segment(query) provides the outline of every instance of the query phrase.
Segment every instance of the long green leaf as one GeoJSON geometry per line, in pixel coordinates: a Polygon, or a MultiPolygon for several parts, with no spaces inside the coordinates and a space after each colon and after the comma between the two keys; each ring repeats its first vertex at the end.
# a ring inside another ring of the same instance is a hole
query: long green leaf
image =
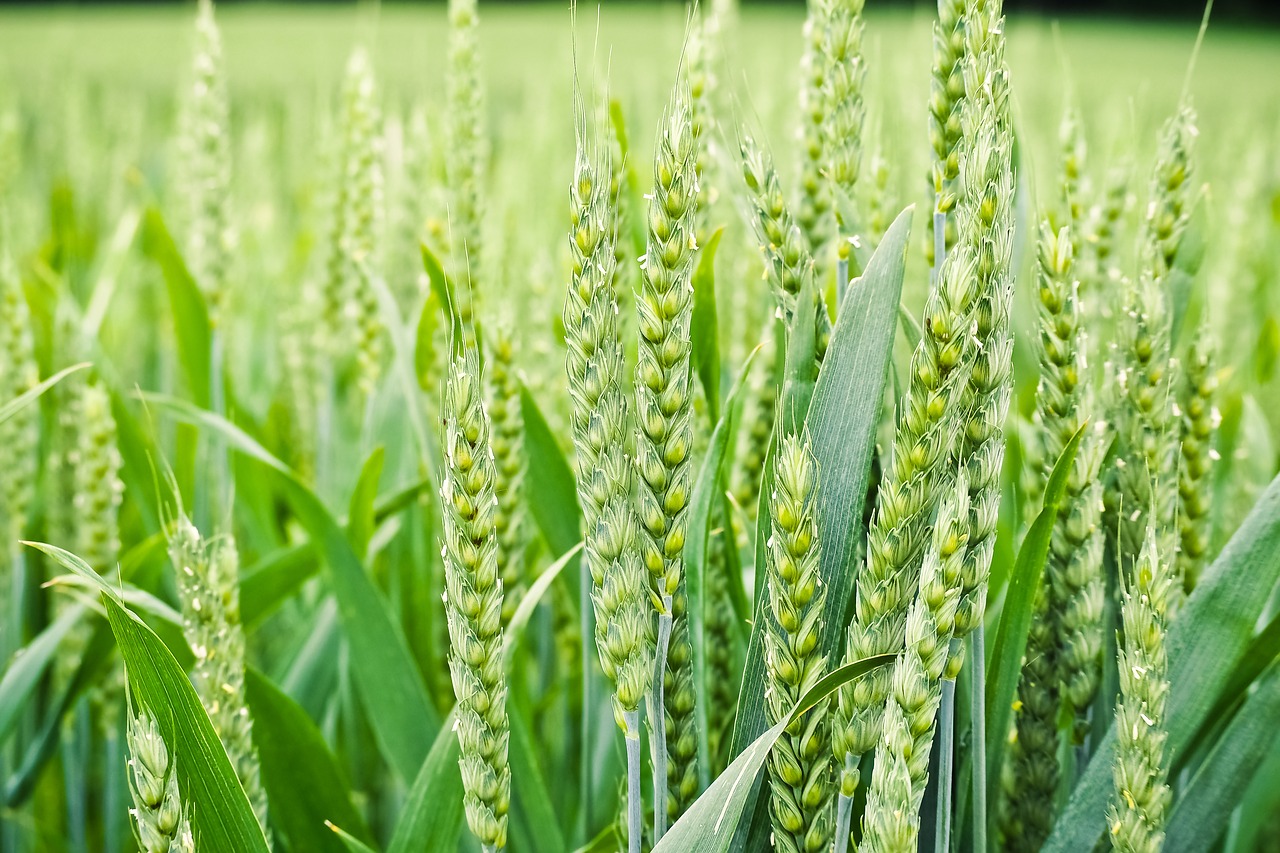
{"type": "Polygon", "coordinates": [[[525,714],[517,702],[508,701],[510,735],[509,742],[509,756],[511,771],[514,820],[519,821],[529,840],[528,849],[543,853],[560,853],[568,849],[541,769],[547,762],[541,760],[524,718],[525,714]]]}
{"type": "Polygon", "coordinates": [[[1192,738],[1182,755],[1173,756],[1172,771],[1176,773],[1182,766],[1186,758],[1196,754],[1205,743],[1214,736],[1223,723],[1233,718],[1235,709],[1246,699],[1249,688],[1280,655],[1280,614],[1276,614],[1252,642],[1221,691],[1217,702],[1206,715],[1204,723],[1192,738]]]}
{"type": "Polygon", "coordinates": [[[24,392],[17,397],[0,405],[0,425],[7,421],[69,375],[91,366],[87,361],[63,369],[24,392]]]}
{"type": "MultiPolygon", "coordinates": [[[[256,563],[243,569],[240,576],[241,606],[241,622],[249,628],[254,628],[294,593],[319,570],[320,562],[318,553],[308,540],[293,545],[285,546],[265,555],[256,563]]],[[[416,504],[417,498],[429,487],[430,481],[424,479],[378,498],[373,508],[373,525],[375,529],[389,518],[416,504]]],[[[350,520],[339,519],[348,525],[350,520]]]]}
{"type": "MultiPolygon", "coordinates": [[[[839,659],[844,634],[843,613],[855,579],[860,520],[884,392],[904,274],[911,215],[910,208],[897,217],[867,265],[866,272],[846,292],[809,409],[807,426],[819,468],[817,515],[822,546],[820,577],[827,590],[820,645],[831,661],[839,659]]],[[[740,752],[767,728],[764,712],[765,667],[763,651],[763,634],[767,615],[762,596],[757,596],[755,621],[745,666],[734,738],[734,753],[740,752]]],[[[762,518],[768,492],[761,489],[762,518]]],[[[762,543],[768,535],[762,528],[756,539],[762,543]]],[[[764,573],[762,565],[757,565],[757,577],[764,573]]]]}
{"type": "Polygon", "coordinates": [[[175,324],[175,335],[179,352],[179,359],[193,399],[202,408],[210,408],[212,393],[210,376],[212,336],[207,306],[197,283],[192,276],[158,209],[152,207],[146,211],[142,227],[142,247],[144,254],[159,266],[165,280],[175,324]]]}
{"type": "Polygon", "coordinates": [[[1011,720],[1013,705],[1033,616],[1034,603],[1041,585],[1054,529],[1080,443],[1090,425],[1085,422],[1076,432],[1064,448],[1048,479],[1043,498],[1043,507],[1028,532],[1017,555],[993,645],[991,675],[986,685],[987,732],[988,802],[996,802],[1004,749],[1011,720]]]}
{"type": "Polygon", "coordinates": [[[1259,682],[1190,783],[1182,793],[1170,818],[1164,850],[1168,853],[1198,853],[1211,850],[1225,830],[1234,808],[1239,803],[1280,732],[1280,665],[1273,665],[1259,682]]]}
{"type": "Polygon", "coordinates": [[[459,749],[458,737],[454,731],[455,717],[451,712],[439,731],[431,748],[416,777],[403,806],[386,853],[431,853],[454,849],[461,830],[463,810],[463,789],[458,765],[459,749]]]}
{"type": "Polygon", "coordinates": [[[528,463],[527,480],[537,486],[528,490],[530,511],[553,554],[560,556],[581,540],[581,511],[577,496],[574,474],[554,434],[529,390],[521,384],[521,410],[525,432],[524,437],[528,463]]]}
{"type": "MultiPolygon", "coordinates": [[[[1252,640],[1255,626],[1280,573],[1280,476],[1274,480],[1213,564],[1208,568],[1171,627],[1168,634],[1170,692],[1168,706],[1168,754],[1179,755],[1205,719],[1252,640]]],[[[1104,834],[1106,805],[1112,790],[1111,770],[1115,741],[1114,726],[1101,741],[1044,848],[1047,853],[1069,853],[1091,849],[1104,834]]]]}
{"type": "Polygon", "coordinates": [[[716,424],[720,419],[721,397],[721,365],[714,265],[718,247],[724,232],[724,227],[720,226],[712,234],[700,251],[698,264],[693,276],[694,302],[691,324],[692,358],[695,371],[702,383],[711,423],[716,424]]]}
{"type": "Polygon", "coordinates": [[[450,327],[450,346],[456,355],[463,342],[462,321],[454,294],[454,283],[445,272],[442,264],[429,247],[424,243],[420,243],[420,252],[424,268],[429,280],[429,286],[438,304],[448,318],[450,327]]]}
{"type": "Polygon", "coordinates": [[[190,804],[192,825],[203,853],[268,853],[267,842],[223,748],[194,689],[182,668],[156,634],[108,593],[102,599],[125,664],[133,700],[155,719],[170,753],[174,756],[183,800],[190,804]]]}
{"type": "Polygon", "coordinates": [[[87,607],[81,603],[66,609],[55,622],[49,625],[17,654],[13,657],[0,682],[0,745],[5,742],[23,713],[29,706],[34,692],[53,660],[66,636],[84,619],[87,607]]]}
{"type": "Polygon", "coordinates": [[[301,707],[257,670],[250,668],[246,672],[246,695],[253,721],[253,739],[261,765],[262,780],[269,796],[271,821],[289,842],[291,849],[335,853],[341,853],[346,847],[326,825],[330,820],[366,842],[372,842],[371,834],[351,802],[346,782],[320,731],[301,707]]]}
{"type": "Polygon", "coordinates": [[[686,611],[690,629],[694,674],[698,764],[701,786],[705,788],[710,780],[708,694],[706,663],[705,610],[707,557],[713,517],[712,512],[713,505],[722,503],[731,457],[728,449],[734,446],[742,409],[747,377],[757,349],[748,358],[729,395],[724,416],[716,425],[696,479],[687,517],[687,531],[684,551],[688,604],[686,611]]]}
{"type": "Polygon", "coordinates": [[[388,607],[353,551],[345,533],[319,498],[298,479],[297,475],[244,432],[221,417],[171,397],[150,394],[145,399],[183,421],[220,433],[228,446],[260,462],[279,475],[286,498],[330,569],[329,575],[344,630],[351,647],[354,674],[378,744],[387,762],[403,780],[413,779],[428,752],[440,720],[430,701],[400,626],[390,618],[388,607]]]}
{"type": "Polygon", "coordinates": [[[691,850],[700,853],[723,853],[729,849],[743,815],[757,788],[756,781],[775,742],[795,718],[828,697],[841,686],[893,661],[893,655],[884,655],[851,663],[838,668],[819,680],[802,698],[791,712],[752,741],[673,826],[655,847],[653,853],[686,853],[691,850]]]}
{"type": "Polygon", "coordinates": [[[348,537],[354,552],[359,559],[363,560],[367,557],[368,547],[376,526],[375,503],[378,485],[382,475],[385,453],[383,447],[378,447],[369,456],[362,467],[355,489],[351,497],[347,525],[348,537]]]}

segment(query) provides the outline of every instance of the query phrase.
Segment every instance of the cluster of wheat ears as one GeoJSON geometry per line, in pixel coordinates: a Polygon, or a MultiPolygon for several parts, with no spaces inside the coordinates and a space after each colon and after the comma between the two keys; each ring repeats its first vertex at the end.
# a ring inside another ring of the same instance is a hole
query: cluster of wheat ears
{"type": "MultiPolygon", "coordinates": [[[[641,162],[601,75],[573,67],[572,177],[563,266],[529,273],[525,238],[503,218],[491,148],[476,0],[450,0],[445,107],[436,117],[382,100],[370,51],[352,52],[323,144],[324,175],[293,255],[263,253],[251,230],[280,227],[237,208],[233,166],[266,149],[233,136],[221,37],[210,0],[200,0],[163,195],[124,203],[91,287],[78,287],[83,236],[54,193],[53,232],[30,257],[18,243],[35,220],[4,206],[0,268],[0,510],[7,544],[0,583],[0,780],[5,782],[0,851],[126,849],[130,833],[141,851],[482,850],[1076,851],[1249,850],[1280,837],[1274,732],[1280,723],[1280,632],[1268,602],[1280,574],[1280,490],[1265,454],[1238,516],[1220,411],[1223,369],[1201,268],[1208,231],[1189,81],[1150,162],[1089,160],[1083,116],[1069,95],[1045,194],[1032,191],[1000,0],[938,0],[927,94],[929,164],[916,206],[895,217],[894,162],[866,87],[863,0],[809,0],[790,170],[779,171],[759,121],[727,85],[738,13],[733,0],[692,6],[649,162],[641,162]],[[117,279],[139,251],[170,306],[133,296],[131,320],[170,342],[130,348],[104,333],[117,279]],[[239,318],[248,267],[258,278],[285,277],[268,317],[239,318]],[[271,388],[233,372],[264,356],[271,388]],[[903,294],[919,279],[923,313],[903,294]]],[[[20,160],[30,141],[5,119],[0,147],[20,160]]],[[[5,156],[0,185],[17,188],[22,165],[5,156]]]]}

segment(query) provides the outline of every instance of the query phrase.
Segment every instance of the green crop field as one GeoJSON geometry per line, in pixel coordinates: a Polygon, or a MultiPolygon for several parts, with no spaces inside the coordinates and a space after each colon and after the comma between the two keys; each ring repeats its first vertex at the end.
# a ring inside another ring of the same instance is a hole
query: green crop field
{"type": "Polygon", "coordinates": [[[645,5],[210,5],[0,8],[0,853],[321,853],[781,851],[785,853],[1280,851],[1280,32],[1187,22],[1005,16],[1000,0],[945,0],[915,9],[833,0],[787,6],[645,5]]]}

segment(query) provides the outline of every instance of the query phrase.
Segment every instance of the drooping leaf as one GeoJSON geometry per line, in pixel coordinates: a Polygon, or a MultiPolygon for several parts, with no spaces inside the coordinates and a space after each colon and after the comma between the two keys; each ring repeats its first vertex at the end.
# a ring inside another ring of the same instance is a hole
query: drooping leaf
{"type": "Polygon", "coordinates": [[[160,395],[147,395],[146,400],[179,419],[219,433],[231,448],[262,463],[279,476],[283,493],[329,569],[329,576],[353,658],[352,669],[380,750],[387,762],[403,780],[414,778],[428,751],[440,720],[430,701],[400,626],[390,618],[388,607],[352,549],[346,534],[319,499],[292,471],[239,428],[216,415],[177,399],[160,395]]]}
{"type": "MultiPolygon", "coordinates": [[[[1178,756],[1205,719],[1253,638],[1254,628],[1280,573],[1280,476],[1273,481],[1227,545],[1205,573],[1168,631],[1170,693],[1167,709],[1168,728],[1167,753],[1178,756]]],[[[1116,737],[1113,726],[1100,742],[1044,848],[1047,853],[1056,853],[1092,849],[1105,831],[1106,804],[1112,791],[1112,764],[1116,737]]]]}
{"type": "Polygon", "coordinates": [[[24,392],[14,399],[6,401],[0,406],[0,425],[7,421],[27,406],[32,403],[67,376],[91,366],[87,361],[63,369],[24,392]]]}
{"type": "Polygon", "coordinates": [[[154,718],[176,765],[183,800],[190,805],[193,828],[204,853],[268,853],[266,840],[223,747],[188,677],[156,634],[108,593],[101,596],[125,664],[133,701],[154,718]]]}
{"type": "Polygon", "coordinates": [[[817,682],[786,717],[754,739],[669,830],[655,847],[653,853],[685,853],[692,850],[701,853],[723,853],[728,850],[741,820],[757,789],[756,783],[774,743],[795,718],[835,692],[839,687],[879,667],[891,664],[895,658],[891,655],[884,655],[851,663],[835,669],[817,682]]]}
{"type": "Polygon", "coordinates": [[[245,675],[246,696],[253,722],[252,732],[261,767],[262,780],[270,801],[270,817],[273,825],[289,842],[291,849],[335,853],[342,853],[346,845],[325,825],[331,821],[366,842],[372,842],[372,836],[350,799],[348,786],[336,761],[318,728],[301,707],[257,670],[248,668],[245,675]]]}

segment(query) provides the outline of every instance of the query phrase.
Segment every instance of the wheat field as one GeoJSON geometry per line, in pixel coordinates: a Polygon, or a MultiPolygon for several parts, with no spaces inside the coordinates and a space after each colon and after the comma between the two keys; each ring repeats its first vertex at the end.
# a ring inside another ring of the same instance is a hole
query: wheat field
{"type": "Polygon", "coordinates": [[[1280,37],[1234,23],[1039,17],[980,0],[882,8],[856,0],[765,6],[710,0],[700,5],[227,5],[150,6],[0,9],[0,853],[220,853],[822,851],[1280,851],[1280,37]]]}

